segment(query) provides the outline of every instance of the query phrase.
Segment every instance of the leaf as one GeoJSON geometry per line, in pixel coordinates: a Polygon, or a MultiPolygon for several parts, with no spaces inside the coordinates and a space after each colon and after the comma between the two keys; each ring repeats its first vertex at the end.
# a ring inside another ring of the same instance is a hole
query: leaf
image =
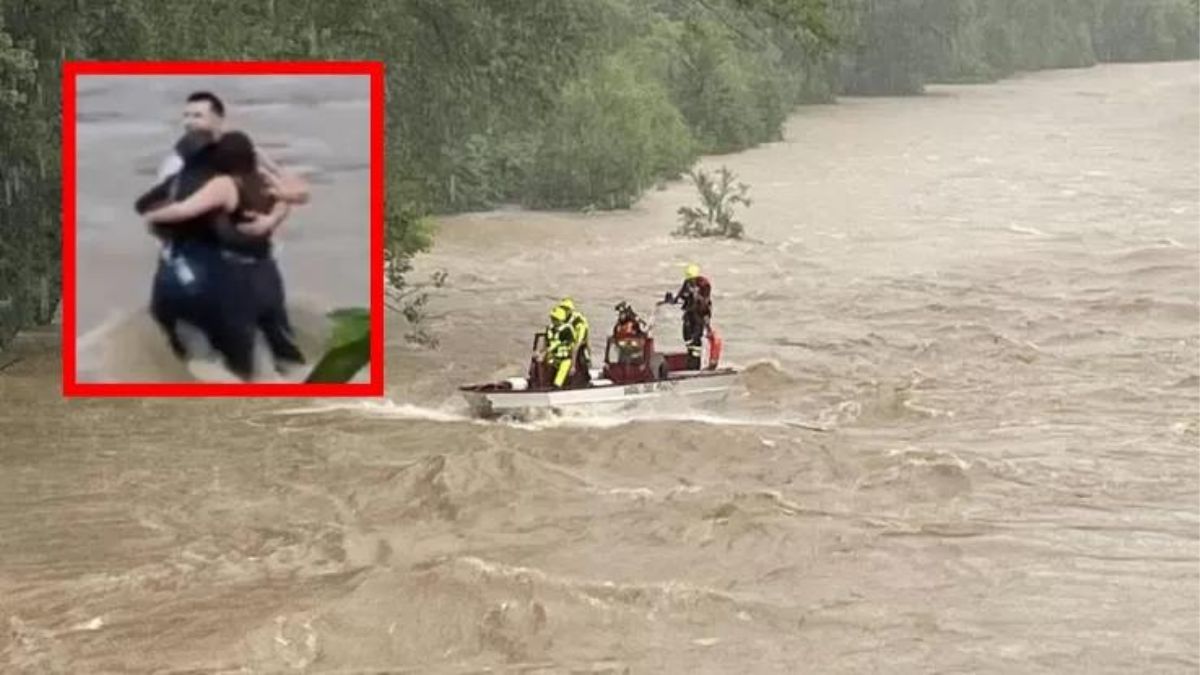
{"type": "Polygon", "coordinates": [[[331,341],[333,348],[361,339],[365,336],[369,336],[370,328],[370,314],[368,310],[361,308],[341,308],[330,312],[326,315],[334,322],[331,341]]]}
{"type": "Polygon", "coordinates": [[[320,359],[305,381],[309,383],[344,383],[353,378],[370,360],[370,312],[363,308],[338,308],[326,314],[334,323],[330,347],[320,359]]]}
{"type": "Polygon", "coordinates": [[[333,347],[325,353],[306,379],[306,383],[346,383],[370,362],[370,344],[369,333],[362,335],[358,338],[333,347]]]}

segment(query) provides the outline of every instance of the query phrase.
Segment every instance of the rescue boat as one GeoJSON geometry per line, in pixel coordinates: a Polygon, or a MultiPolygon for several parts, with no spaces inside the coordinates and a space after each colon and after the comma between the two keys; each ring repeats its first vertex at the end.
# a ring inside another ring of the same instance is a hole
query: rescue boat
{"type": "MultiPolygon", "coordinates": [[[[624,302],[616,307],[619,314],[618,325],[606,339],[603,367],[590,369],[585,373],[579,368],[575,376],[560,388],[553,386],[553,375],[549,366],[536,356],[532,357],[526,377],[513,377],[497,382],[461,386],[460,391],[475,415],[482,417],[519,417],[538,411],[563,412],[574,409],[623,409],[653,398],[672,396],[709,400],[723,398],[734,386],[739,370],[719,365],[722,342],[710,324],[706,329],[699,369],[688,368],[688,353],[684,352],[661,352],[656,349],[652,328],[636,317],[624,302]],[[627,320],[631,315],[634,320],[632,331],[627,320]]],[[[534,355],[545,349],[545,334],[537,333],[533,340],[534,355]]]]}

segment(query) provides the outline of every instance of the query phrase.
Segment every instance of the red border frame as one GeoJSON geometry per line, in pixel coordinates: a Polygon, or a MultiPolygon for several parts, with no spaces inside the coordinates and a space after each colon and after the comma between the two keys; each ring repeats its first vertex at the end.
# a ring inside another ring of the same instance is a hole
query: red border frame
{"type": "Polygon", "coordinates": [[[63,392],[64,397],[125,397],[148,396],[181,397],[327,397],[382,396],[384,392],[383,346],[384,342],[383,261],[384,167],[383,86],[384,64],[378,61],[249,62],[196,61],[150,62],[126,61],[68,61],[63,63],[62,96],[62,317],[62,346],[63,392]],[[81,383],[76,381],[76,150],[76,77],[83,75],[364,75],[370,77],[370,265],[374,273],[370,275],[371,354],[368,382],[343,384],[248,383],[244,384],[174,383],[81,383]]]}

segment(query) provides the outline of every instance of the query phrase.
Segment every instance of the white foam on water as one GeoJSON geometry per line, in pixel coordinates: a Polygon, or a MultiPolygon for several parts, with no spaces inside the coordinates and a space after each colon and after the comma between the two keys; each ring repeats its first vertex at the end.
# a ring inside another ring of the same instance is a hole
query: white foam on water
{"type": "Polygon", "coordinates": [[[714,426],[753,427],[782,427],[789,426],[785,421],[727,417],[711,413],[691,412],[664,413],[660,412],[631,412],[627,414],[590,414],[585,411],[573,411],[566,414],[562,414],[531,421],[506,421],[507,425],[516,428],[533,431],[568,428],[589,429],[610,429],[636,423],[657,423],[661,422],[696,423],[714,426]]]}
{"type": "Polygon", "coordinates": [[[76,344],[77,352],[85,352],[95,347],[103,340],[108,337],[122,324],[131,319],[138,313],[134,309],[120,312],[110,312],[98,326],[77,337],[76,344]]]}
{"type": "Polygon", "coordinates": [[[827,431],[823,426],[801,420],[763,419],[722,416],[718,414],[695,411],[664,412],[658,411],[631,411],[627,413],[595,413],[584,410],[575,410],[559,413],[549,413],[537,418],[487,420],[474,417],[460,409],[449,406],[434,408],[386,399],[379,400],[326,402],[311,406],[273,411],[268,414],[278,416],[292,416],[342,412],[370,417],[450,423],[463,423],[504,426],[525,431],[540,431],[558,429],[610,429],[636,423],[659,422],[695,423],[713,426],[795,428],[827,431]]]}
{"type": "MultiPolygon", "coordinates": [[[[241,383],[242,379],[228,369],[201,329],[185,321],[179,321],[176,330],[185,351],[185,357],[180,359],[169,349],[167,337],[144,308],[110,312],[98,326],[79,336],[76,342],[77,369],[80,380],[109,382],[134,380],[165,381],[192,380],[209,383],[241,383]],[[131,375],[123,370],[128,358],[116,348],[131,353],[154,354],[157,360],[142,364],[138,373],[131,375]],[[177,363],[183,367],[181,373],[172,369],[177,363]]],[[[277,373],[269,345],[261,331],[256,331],[254,350],[255,382],[303,382],[315,365],[315,360],[304,366],[291,366],[283,374],[277,373]]],[[[352,381],[361,381],[369,368],[364,368],[352,381]]]]}
{"type": "Polygon", "coordinates": [[[274,411],[269,414],[281,416],[294,416],[335,412],[346,412],[365,416],[412,420],[459,423],[463,422],[482,423],[486,422],[470,417],[464,413],[446,409],[432,408],[406,403],[398,403],[389,399],[380,400],[348,401],[329,402],[301,408],[292,408],[274,411]]]}
{"type": "Polygon", "coordinates": [[[1034,236],[1045,237],[1051,236],[1046,233],[1038,229],[1033,227],[1012,224],[1007,228],[1012,232],[1034,236]]]}

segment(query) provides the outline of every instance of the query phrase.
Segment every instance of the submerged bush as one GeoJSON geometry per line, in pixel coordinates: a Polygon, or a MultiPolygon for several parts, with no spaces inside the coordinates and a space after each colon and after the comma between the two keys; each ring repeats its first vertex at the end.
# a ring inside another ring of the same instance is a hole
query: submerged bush
{"type": "Polygon", "coordinates": [[[720,237],[737,239],[743,236],[745,229],[744,224],[733,217],[734,207],[739,204],[749,207],[751,203],[747,196],[749,186],[743,183],[734,183],[735,177],[725,166],[718,171],[715,179],[704,171],[692,171],[689,175],[699,194],[701,202],[700,207],[680,207],[677,212],[681,220],[681,225],[674,233],[680,236],[695,237],[720,237]]]}

